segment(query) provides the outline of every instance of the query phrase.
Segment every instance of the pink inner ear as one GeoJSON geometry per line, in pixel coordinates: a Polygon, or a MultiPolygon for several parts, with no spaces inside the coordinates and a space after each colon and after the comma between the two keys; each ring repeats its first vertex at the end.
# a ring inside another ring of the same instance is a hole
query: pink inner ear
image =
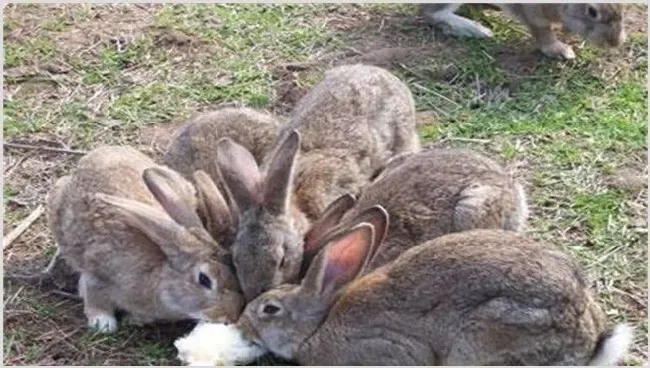
{"type": "Polygon", "coordinates": [[[345,282],[354,277],[359,268],[362,265],[369,242],[367,239],[367,231],[356,231],[333,244],[326,249],[326,266],[324,272],[324,281],[326,285],[332,282],[338,283],[340,281],[345,282]]]}
{"type": "Polygon", "coordinates": [[[326,229],[326,226],[322,226],[316,225],[305,234],[304,238],[303,247],[303,251],[306,252],[312,251],[318,244],[323,244],[319,241],[323,238],[323,236],[327,234],[326,230],[329,230],[329,228],[326,229]]]}

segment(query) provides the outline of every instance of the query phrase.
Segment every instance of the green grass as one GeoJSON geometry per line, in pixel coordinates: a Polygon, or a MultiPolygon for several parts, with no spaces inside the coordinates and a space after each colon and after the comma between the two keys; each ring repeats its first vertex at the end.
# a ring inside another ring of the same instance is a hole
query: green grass
{"type": "Polygon", "coordinates": [[[5,184],[3,187],[3,202],[5,206],[6,206],[10,199],[17,194],[17,191],[5,184]]]}
{"type": "Polygon", "coordinates": [[[55,45],[51,40],[43,38],[37,38],[35,39],[31,39],[25,42],[9,43],[5,45],[4,55],[5,65],[7,67],[13,67],[22,65],[26,63],[28,59],[32,59],[35,57],[42,60],[44,58],[53,56],[55,52],[55,45]]]}
{"type": "MultiPolygon", "coordinates": [[[[411,4],[319,5],[315,4],[253,5],[174,5],[139,7],[131,5],[70,5],[55,7],[16,5],[5,7],[4,32],[5,56],[4,139],[35,141],[42,138],[69,143],[72,149],[90,149],[101,144],[139,144],[141,132],[146,125],[179,122],[200,111],[235,103],[287,114],[277,88],[282,82],[291,81],[304,90],[316,85],[331,63],[346,63],[349,56],[371,52],[380,46],[421,47],[434,43],[430,28],[413,20],[417,9],[411,4]],[[277,70],[287,63],[311,65],[304,70],[278,74],[277,70]],[[67,72],[43,71],[51,64],[64,67],[67,72]]],[[[647,186],[630,190],[609,184],[624,168],[647,176],[647,34],[633,31],[623,49],[607,53],[575,37],[568,39],[579,57],[573,61],[556,61],[541,57],[530,49],[524,27],[495,13],[462,10],[492,29],[496,37],[486,40],[457,39],[428,56],[418,55],[395,64],[391,70],[411,88],[418,111],[436,114],[435,124],[419,128],[423,144],[470,147],[497,158],[525,180],[533,213],[529,225],[529,235],[558,245],[578,258],[591,276],[604,310],[612,321],[629,321],[639,330],[629,364],[643,364],[647,358],[647,242],[647,186]]],[[[44,323],[63,328],[84,324],[80,309],[44,303],[28,308],[31,322],[4,334],[5,364],[40,363],[54,356],[75,357],[74,364],[173,364],[175,352],[171,343],[175,332],[127,327],[109,337],[78,330],[64,343],[44,345],[39,328],[44,323]]],[[[4,204],[27,186],[41,188],[33,204],[42,202],[54,178],[74,167],[75,157],[43,156],[42,160],[56,163],[54,171],[16,172],[4,183],[4,204]]],[[[30,248],[30,241],[51,242],[41,226],[27,231],[11,250],[16,254],[30,248]]],[[[29,213],[21,206],[5,212],[5,226],[12,227],[29,213]]],[[[23,311],[26,302],[19,298],[5,308],[23,311]]],[[[39,247],[50,257],[53,243],[39,247]]],[[[4,301],[19,290],[12,286],[4,301]]],[[[12,156],[25,152],[5,151],[12,156]]]]}
{"type": "Polygon", "coordinates": [[[137,365],[155,365],[159,363],[157,362],[163,361],[174,355],[176,353],[175,348],[161,343],[155,342],[144,342],[139,345],[138,349],[142,360],[137,365]]]}

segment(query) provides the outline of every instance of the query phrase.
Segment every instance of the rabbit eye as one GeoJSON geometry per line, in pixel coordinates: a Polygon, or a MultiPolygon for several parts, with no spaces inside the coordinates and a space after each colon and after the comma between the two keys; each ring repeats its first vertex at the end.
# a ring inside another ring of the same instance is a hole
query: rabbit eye
{"type": "Polygon", "coordinates": [[[204,274],[205,273],[200,272],[198,278],[199,284],[207,289],[211,289],[212,287],[212,282],[209,277],[204,274]]]}
{"type": "Polygon", "coordinates": [[[588,6],[587,10],[587,14],[592,18],[597,19],[598,17],[598,11],[595,7],[591,6],[588,6]]]}
{"type": "Polygon", "coordinates": [[[273,315],[277,314],[280,310],[280,308],[274,305],[270,304],[264,306],[263,311],[264,314],[273,315]]]}

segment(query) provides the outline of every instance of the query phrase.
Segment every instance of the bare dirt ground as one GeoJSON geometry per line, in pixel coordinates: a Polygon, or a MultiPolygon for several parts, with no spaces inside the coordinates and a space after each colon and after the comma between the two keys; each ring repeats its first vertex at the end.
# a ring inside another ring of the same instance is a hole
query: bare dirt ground
{"type": "MultiPolygon", "coordinates": [[[[533,211],[529,234],[562,247],[576,256],[592,276],[594,288],[611,322],[628,321],[638,331],[626,364],[647,363],[647,7],[634,5],[628,13],[629,44],[617,51],[603,51],[584,44],[576,36],[562,35],[577,49],[578,61],[550,61],[531,48],[524,28],[493,13],[479,16],[495,30],[495,40],[453,40],[434,34],[412,5],[226,5],[5,5],[4,9],[4,219],[5,236],[45,203],[45,198],[56,179],[70,172],[83,153],[102,144],[130,144],[155,157],[161,153],[176,128],[188,117],[226,105],[248,105],[286,116],[326,69],[336,65],[358,62],[390,68],[408,84],[416,98],[422,139],[428,145],[462,145],[481,150],[501,160],[510,170],[526,180],[533,211]]],[[[50,293],[51,289],[4,280],[4,365],[178,365],[171,342],[192,327],[187,323],[123,328],[115,335],[105,336],[88,331],[80,302],[50,293]]],[[[30,273],[43,268],[56,249],[43,214],[10,244],[4,244],[4,272],[30,273]]]]}

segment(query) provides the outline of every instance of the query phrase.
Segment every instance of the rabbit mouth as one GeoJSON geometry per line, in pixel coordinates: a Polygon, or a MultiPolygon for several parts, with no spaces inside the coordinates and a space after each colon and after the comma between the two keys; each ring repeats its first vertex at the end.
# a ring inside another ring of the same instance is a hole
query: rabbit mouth
{"type": "Polygon", "coordinates": [[[242,335],[247,341],[253,345],[260,347],[264,347],[264,345],[260,338],[258,333],[249,320],[246,316],[243,316],[237,321],[236,326],[240,331],[242,335]]]}

